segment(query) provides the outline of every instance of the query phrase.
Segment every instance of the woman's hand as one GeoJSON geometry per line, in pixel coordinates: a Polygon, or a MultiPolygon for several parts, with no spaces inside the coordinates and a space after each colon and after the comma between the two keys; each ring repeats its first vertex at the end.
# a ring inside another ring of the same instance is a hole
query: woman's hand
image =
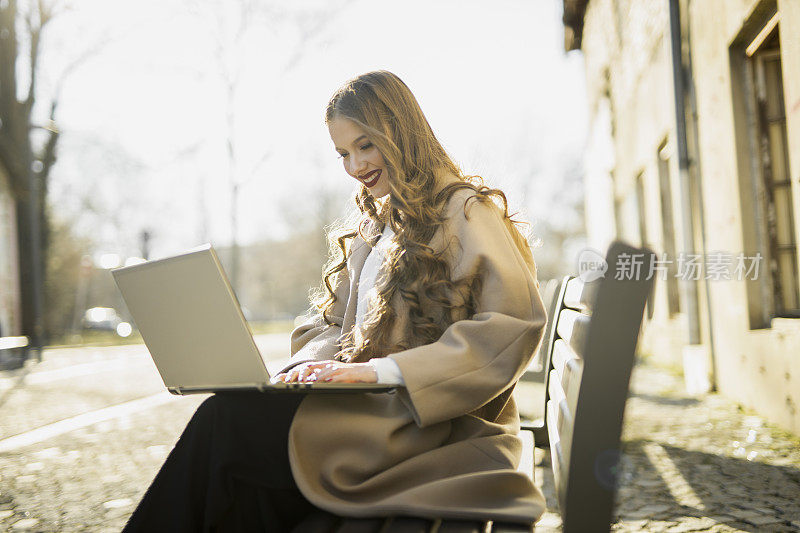
{"type": "Polygon", "coordinates": [[[347,363],[336,361],[324,361],[320,362],[309,362],[300,364],[294,367],[287,372],[276,375],[272,380],[276,382],[290,383],[295,382],[356,383],[375,383],[377,379],[377,374],[373,366],[368,363],[347,363]]]}

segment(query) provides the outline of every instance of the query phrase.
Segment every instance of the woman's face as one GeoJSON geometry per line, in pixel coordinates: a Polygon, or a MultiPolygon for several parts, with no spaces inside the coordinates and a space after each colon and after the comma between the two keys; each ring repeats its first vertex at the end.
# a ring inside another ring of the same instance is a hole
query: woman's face
{"type": "Polygon", "coordinates": [[[377,147],[368,139],[363,129],[351,120],[341,117],[337,117],[329,122],[328,126],[330,135],[336,150],[340,155],[347,173],[367,187],[374,197],[379,198],[389,194],[388,173],[384,159],[377,147]]]}

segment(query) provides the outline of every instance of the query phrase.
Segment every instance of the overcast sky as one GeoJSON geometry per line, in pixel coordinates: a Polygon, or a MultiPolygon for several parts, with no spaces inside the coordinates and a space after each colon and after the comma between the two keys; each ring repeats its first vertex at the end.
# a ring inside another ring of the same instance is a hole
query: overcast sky
{"type": "Polygon", "coordinates": [[[375,0],[264,2],[251,14],[245,35],[238,43],[232,38],[237,2],[193,2],[189,0],[74,0],[73,9],[55,21],[44,44],[42,99],[52,93],[61,70],[88,49],[98,49],[67,77],[62,89],[57,118],[63,134],[50,188],[56,215],[73,219],[79,232],[91,235],[101,248],[127,255],[136,253],[136,236],[146,226],[154,232],[153,255],[165,254],[209,240],[219,246],[230,243],[229,173],[226,164],[226,95],[219,68],[218,45],[222,41],[226,64],[240,69],[235,103],[236,177],[244,181],[239,209],[239,239],[243,243],[282,236],[308,214],[315,191],[324,190],[346,201],[356,184],[342,169],[322,119],[329,96],[348,78],[373,69],[387,69],[399,75],[413,91],[440,140],[466,172],[483,174],[489,183],[507,189],[511,202],[528,220],[559,215],[549,199],[558,191],[565,165],[579,157],[587,128],[581,55],[564,53],[560,0],[432,0],[379,1],[375,0]]]}

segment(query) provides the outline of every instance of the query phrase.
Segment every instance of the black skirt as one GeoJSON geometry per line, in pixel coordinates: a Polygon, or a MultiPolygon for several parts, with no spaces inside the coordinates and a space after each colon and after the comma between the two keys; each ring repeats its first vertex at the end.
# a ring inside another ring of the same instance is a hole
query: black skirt
{"type": "Polygon", "coordinates": [[[304,394],[287,393],[227,392],[212,395],[199,406],[123,530],[124,533],[149,532],[288,532],[307,515],[317,510],[300,492],[293,479],[289,463],[287,442],[290,423],[304,394]]]}

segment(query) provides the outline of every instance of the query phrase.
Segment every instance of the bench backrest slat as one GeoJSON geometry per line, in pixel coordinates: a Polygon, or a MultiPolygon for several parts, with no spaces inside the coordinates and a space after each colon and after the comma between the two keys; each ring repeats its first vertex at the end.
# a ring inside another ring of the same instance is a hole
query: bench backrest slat
{"type": "Polygon", "coordinates": [[[576,310],[566,308],[562,310],[557,318],[557,339],[563,339],[574,351],[581,352],[585,344],[589,331],[590,317],[576,310]]]}
{"type": "Polygon", "coordinates": [[[594,282],[584,282],[581,278],[574,277],[568,281],[564,296],[564,306],[591,314],[591,307],[594,302],[599,284],[594,282]]]}

